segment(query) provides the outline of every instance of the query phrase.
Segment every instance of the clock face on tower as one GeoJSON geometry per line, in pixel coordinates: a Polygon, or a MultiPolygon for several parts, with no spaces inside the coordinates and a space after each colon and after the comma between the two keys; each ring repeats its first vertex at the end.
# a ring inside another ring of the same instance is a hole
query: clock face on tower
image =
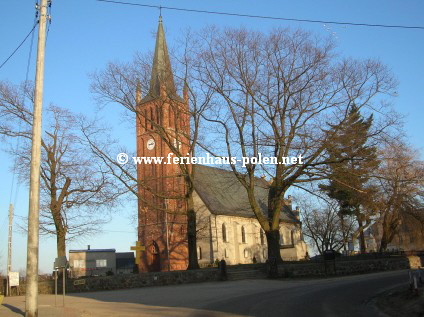
{"type": "Polygon", "coordinates": [[[147,149],[149,150],[153,150],[155,146],[155,140],[153,139],[149,139],[147,142],[147,149]]]}

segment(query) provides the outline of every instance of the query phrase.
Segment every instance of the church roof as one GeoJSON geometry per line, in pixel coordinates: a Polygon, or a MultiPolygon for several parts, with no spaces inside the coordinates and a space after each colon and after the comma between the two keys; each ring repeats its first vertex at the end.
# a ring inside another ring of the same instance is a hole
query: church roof
{"type": "MultiPolygon", "coordinates": [[[[196,165],[194,180],[194,186],[197,193],[208,208],[211,213],[218,215],[227,215],[232,216],[247,217],[251,218],[255,216],[251,209],[245,189],[238,180],[232,171],[217,168],[203,165],[196,165]]],[[[267,207],[269,184],[265,179],[260,178],[256,178],[255,196],[262,211],[267,216],[267,207]]],[[[291,205],[286,204],[283,209],[280,215],[280,220],[287,222],[299,222],[296,218],[292,210],[291,205]]]]}
{"type": "Polygon", "coordinates": [[[173,77],[173,74],[167,47],[164,30],[163,27],[162,18],[160,15],[159,20],[158,28],[156,36],[156,43],[153,64],[151,74],[150,86],[148,94],[141,100],[142,103],[159,98],[160,94],[161,86],[165,89],[167,96],[168,97],[175,100],[182,101],[181,97],[177,95],[173,77]]]}

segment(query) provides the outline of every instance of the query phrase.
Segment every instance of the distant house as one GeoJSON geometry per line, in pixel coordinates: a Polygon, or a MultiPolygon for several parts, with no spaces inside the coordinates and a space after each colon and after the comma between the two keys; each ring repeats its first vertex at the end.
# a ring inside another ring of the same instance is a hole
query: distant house
{"type": "Polygon", "coordinates": [[[379,247],[377,243],[376,236],[374,235],[378,234],[376,226],[376,224],[373,225],[365,230],[364,231],[364,235],[366,250],[366,252],[378,252],[378,247],[379,247]]]}
{"type": "Polygon", "coordinates": [[[123,252],[121,253],[116,253],[116,273],[119,274],[125,274],[134,273],[135,263],[134,253],[132,252],[123,252]]]}
{"type": "MultiPolygon", "coordinates": [[[[424,250],[424,210],[417,210],[416,215],[409,214],[405,214],[399,222],[397,232],[392,240],[387,247],[387,251],[415,251],[424,250]]],[[[380,243],[382,235],[382,227],[381,223],[377,221],[369,228],[369,233],[367,243],[367,252],[379,251],[380,243]]]]}
{"type": "Polygon", "coordinates": [[[134,256],[133,252],[117,253],[115,249],[91,249],[89,245],[86,250],[69,250],[69,263],[71,270],[72,277],[91,276],[102,276],[110,274],[117,274],[132,273],[134,266],[134,256]]]}

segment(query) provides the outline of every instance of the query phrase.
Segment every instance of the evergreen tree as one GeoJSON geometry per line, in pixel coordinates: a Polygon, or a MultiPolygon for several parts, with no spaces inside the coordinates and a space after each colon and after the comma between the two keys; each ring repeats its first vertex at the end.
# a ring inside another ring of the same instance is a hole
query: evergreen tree
{"type": "MultiPolygon", "coordinates": [[[[372,125],[373,119],[372,115],[365,119],[361,114],[358,107],[353,105],[346,120],[339,124],[336,128],[340,131],[332,140],[327,149],[330,161],[338,163],[328,165],[329,171],[329,183],[318,186],[331,198],[338,202],[340,209],[340,215],[343,227],[344,219],[344,215],[355,216],[359,227],[360,249],[362,254],[365,252],[365,248],[364,227],[368,224],[369,218],[367,211],[371,207],[373,194],[376,190],[368,183],[370,172],[378,168],[379,162],[377,159],[377,147],[368,145],[369,131],[372,125]]],[[[344,236],[344,245],[348,237],[344,236]]]]}

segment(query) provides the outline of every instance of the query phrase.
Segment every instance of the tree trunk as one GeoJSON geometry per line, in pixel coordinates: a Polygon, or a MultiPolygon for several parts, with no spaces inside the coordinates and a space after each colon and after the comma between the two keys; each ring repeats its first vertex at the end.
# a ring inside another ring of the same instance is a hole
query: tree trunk
{"type": "Polygon", "coordinates": [[[388,244],[391,243],[398,232],[399,222],[399,217],[397,213],[390,213],[387,209],[386,211],[383,218],[382,227],[382,236],[381,238],[379,252],[383,252],[387,250],[388,244]]]}
{"type": "Polygon", "coordinates": [[[270,227],[269,231],[265,230],[267,239],[268,249],[268,260],[274,259],[279,263],[283,262],[280,252],[280,231],[279,233],[280,213],[282,208],[284,193],[285,192],[278,189],[277,183],[274,179],[274,182],[270,185],[268,195],[268,220],[270,227]]]}
{"type": "Polygon", "coordinates": [[[344,231],[346,231],[344,219],[344,215],[340,212],[339,213],[341,224],[342,235],[343,241],[343,249],[345,256],[347,253],[347,233],[344,231]]]}
{"type": "Polygon", "coordinates": [[[379,252],[385,252],[387,248],[388,242],[389,244],[388,237],[388,231],[387,233],[388,227],[388,216],[387,212],[385,213],[384,214],[382,224],[382,234],[379,248],[379,252]]]}
{"type": "Polygon", "coordinates": [[[381,239],[379,248],[379,252],[385,252],[387,248],[388,242],[387,237],[386,230],[383,226],[383,230],[381,239]]]}
{"type": "Polygon", "coordinates": [[[56,203],[50,207],[53,218],[56,231],[57,245],[57,255],[58,257],[62,256],[66,256],[66,240],[67,228],[63,223],[62,216],[60,212],[60,207],[56,207],[60,205],[56,203]]]}
{"type": "Polygon", "coordinates": [[[57,230],[57,257],[66,256],[66,235],[64,231],[62,230],[57,230]]]}
{"type": "Polygon", "coordinates": [[[363,223],[361,218],[359,217],[357,217],[357,221],[359,226],[359,237],[360,249],[360,253],[362,254],[366,253],[365,236],[364,237],[363,223]]]}
{"type": "Polygon", "coordinates": [[[196,225],[196,213],[194,210],[194,205],[192,193],[187,200],[187,208],[188,206],[187,215],[187,219],[188,225],[187,223],[188,230],[187,228],[188,250],[188,270],[199,269],[199,266],[197,258],[197,248],[196,225]]]}
{"type": "Polygon", "coordinates": [[[271,230],[265,232],[267,240],[268,250],[268,260],[275,259],[278,263],[282,263],[283,261],[280,252],[280,242],[279,244],[280,237],[279,230],[271,230]]]}

